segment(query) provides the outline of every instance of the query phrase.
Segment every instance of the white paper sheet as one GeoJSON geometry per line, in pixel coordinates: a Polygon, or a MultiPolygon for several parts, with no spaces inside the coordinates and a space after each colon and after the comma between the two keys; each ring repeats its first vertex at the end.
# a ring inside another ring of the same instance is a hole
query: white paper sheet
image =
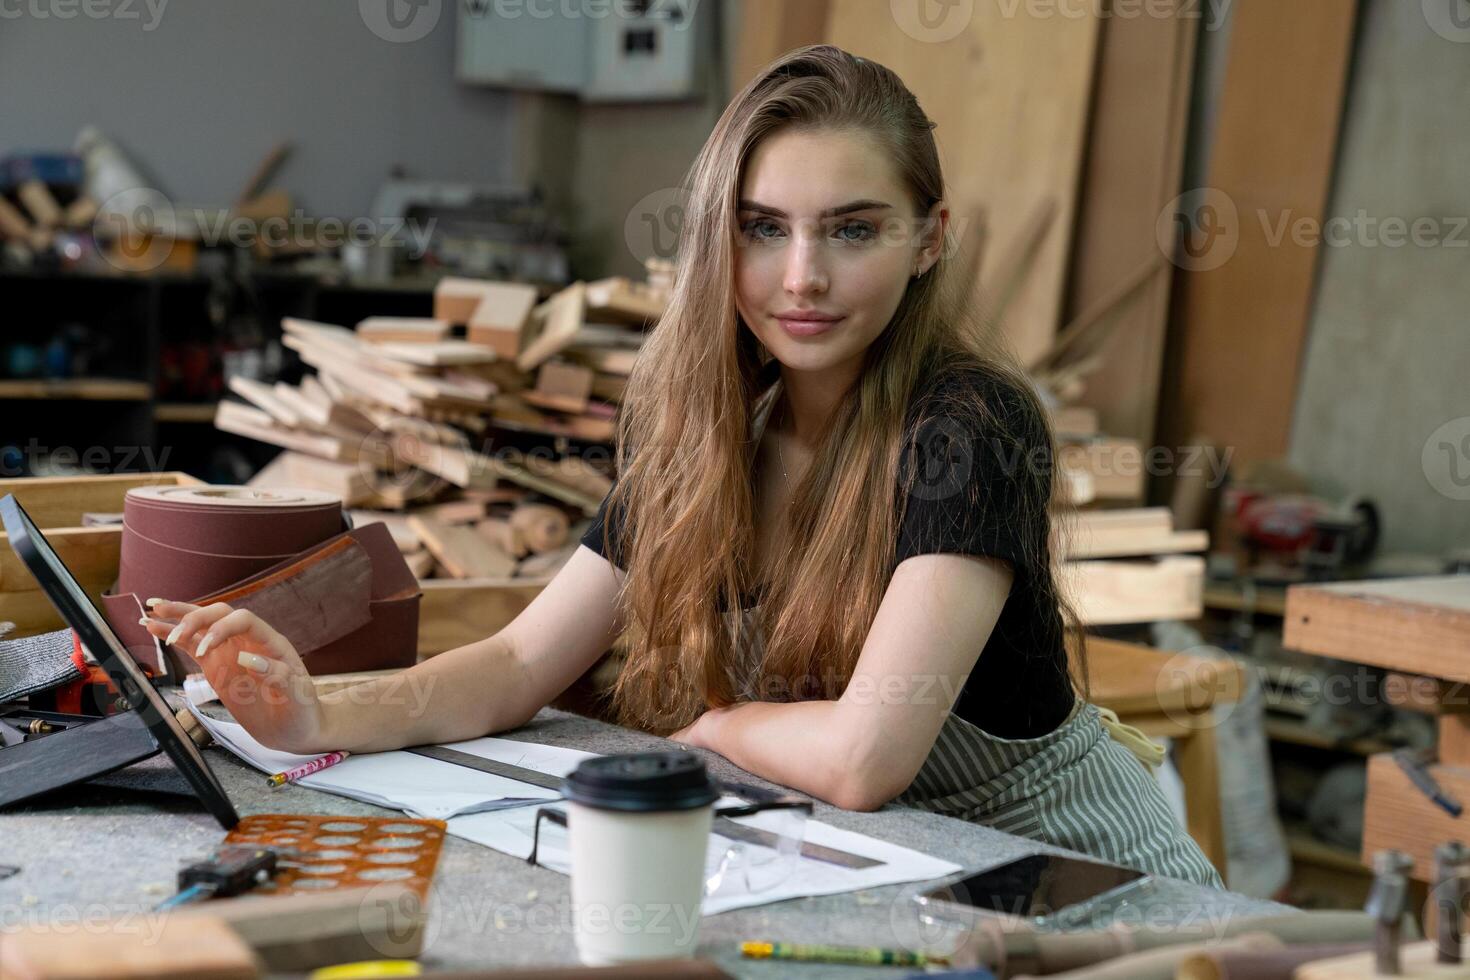
{"type": "MultiPolygon", "coordinates": [[[[300,785],[423,817],[446,820],[449,833],[524,860],[530,853],[536,806],[559,799],[557,792],[403,751],[355,755],[334,766],[299,780],[300,785]]],[[[960,871],[959,865],[877,839],[808,819],[805,831],[806,840],[883,862],[867,869],[851,869],[802,857],[788,879],[757,893],[732,880],[702,903],[702,913],[706,915],[806,896],[835,894],[884,885],[939,878],[960,871]]],[[[561,777],[595,753],[487,736],[446,746],[455,750],[561,777]]],[[[314,759],[261,746],[239,723],[208,717],[191,701],[191,710],[219,744],[262,772],[277,773],[314,759]]],[[[570,866],[565,830],[543,820],[539,863],[565,874],[570,866]]],[[[716,871],[731,842],[712,834],[707,860],[706,875],[716,871]]],[[[775,831],[781,829],[778,814],[763,813],[741,818],[737,822],[775,831]]],[[[742,802],[732,797],[721,800],[722,805],[742,802]]]]}
{"type": "MultiPolygon", "coordinates": [[[[916,851],[816,821],[806,821],[805,840],[883,862],[870,868],[852,869],[803,857],[787,879],[759,892],[747,891],[741,881],[727,880],[715,894],[705,898],[700,909],[705,916],[800,897],[843,893],[877,886],[938,878],[958,872],[961,866],[916,851]]],[[[447,821],[449,833],[525,860],[531,852],[536,807],[528,807],[458,816],[447,821]]],[[[549,821],[542,820],[537,861],[541,865],[564,874],[571,873],[566,830],[549,821]]],[[[706,878],[716,871],[731,842],[713,833],[706,859],[706,878]]],[[[780,827],[776,814],[763,813],[740,818],[736,822],[775,831],[780,827]]],[[[720,800],[721,805],[741,803],[733,797],[720,800]]]]}
{"type": "MultiPolygon", "coordinates": [[[[355,755],[336,765],[300,779],[299,785],[390,808],[405,810],[418,817],[446,820],[455,815],[518,806],[560,798],[556,791],[402,751],[355,755]]],[[[562,776],[595,753],[495,738],[480,738],[446,746],[461,752],[562,776]]],[[[295,755],[264,747],[238,723],[212,718],[190,705],[196,716],[219,744],[262,772],[277,773],[302,764],[316,757],[295,755]]]]}

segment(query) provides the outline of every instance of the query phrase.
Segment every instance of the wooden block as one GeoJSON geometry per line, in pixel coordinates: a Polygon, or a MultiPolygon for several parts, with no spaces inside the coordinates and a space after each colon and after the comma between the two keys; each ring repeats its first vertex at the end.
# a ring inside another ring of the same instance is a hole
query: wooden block
{"type": "Polygon", "coordinates": [[[1051,417],[1052,427],[1055,433],[1076,437],[1089,437],[1097,435],[1099,430],[1098,412],[1090,407],[1072,405],[1062,407],[1052,412],[1051,417]]]}
{"type": "Polygon", "coordinates": [[[448,524],[471,524],[483,520],[487,513],[489,503],[481,496],[468,496],[461,499],[451,500],[425,506],[416,510],[416,514],[432,518],[448,524]]]}
{"type": "Polygon", "coordinates": [[[565,424],[569,434],[575,438],[590,442],[610,443],[614,441],[617,429],[615,421],[583,415],[570,417],[565,424]]]}
{"type": "Polygon", "coordinates": [[[600,374],[595,374],[590,394],[594,397],[610,402],[619,403],[623,398],[627,381],[626,377],[598,373],[600,374]]]}
{"type": "Polygon", "coordinates": [[[21,184],[16,194],[30,213],[35,225],[42,228],[54,228],[63,224],[63,213],[58,203],[45,183],[34,178],[21,184]]]}
{"type": "Polygon", "coordinates": [[[1060,446],[1058,454],[1059,468],[1067,472],[1068,476],[1085,484],[1090,491],[1089,500],[1112,501],[1141,501],[1145,493],[1147,473],[1144,464],[1142,447],[1136,440],[1104,438],[1078,443],[1070,443],[1060,446]]]}
{"type": "Polygon", "coordinates": [[[538,554],[532,554],[524,558],[518,563],[515,573],[516,577],[553,577],[570,559],[580,545],[580,541],[575,541],[559,549],[538,554]]]}
{"type": "Polygon", "coordinates": [[[390,460],[381,447],[369,442],[350,442],[328,435],[281,428],[267,413],[239,404],[226,401],[219,404],[214,420],[215,426],[221,430],[328,460],[355,461],[360,458],[377,465],[387,466],[390,460]]]}
{"type": "Polygon", "coordinates": [[[381,523],[386,526],[400,553],[407,555],[422,550],[422,543],[408,522],[407,516],[399,513],[357,509],[349,512],[354,527],[359,528],[375,523],[381,523]]]}
{"type": "Polygon", "coordinates": [[[467,336],[470,342],[488,347],[500,357],[513,362],[528,341],[532,312],[538,300],[537,290],[532,286],[516,283],[487,283],[480,302],[475,306],[467,322],[467,336]]]}
{"type": "Polygon", "coordinates": [[[421,583],[422,594],[419,624],[419,657],[423,659],[491,636],[508,625],[544,588],[549,578],[498,578],[477,580],[433,579],[421,583]]]}
{"type": "Polygon", "coordinates": [[[287,450],[269,462],[246,483],[253,487],[301,489],[313,489],[333,494],[341,498],[345,507],[359,506],[372,498],[374,490],[360,466],[356,463],[338,462],[287,450]]]}
{"type": "Polygon", "coordinates": [[[513,572],[515,563],[513,558],[478,534],[472,527],[452,525],[430,518],[413,515],[409,517],[410,525],[436,560],[458,579],[507,577],[513,572]]]}
{"type": "MultiPolygon", "coordinates": [[[[1426,980],[1466,980],[1470,975],[1470,954],[1470,941],[1462,941],[1462,965],[1443,965],[1436,962],[1438,947],[1436,941],[1425,940],[1414,942],[1406,942],[1400,947],[1401,977],[1426,980]]],[[[1314,961],[1298,966],[1292,974],[1293,980],[1370,980],[1384,976],[1377,971],[1375,953],[1368,951],[1314,961]]]]}
{"type": "Polygon", "coordinates": [[[275,421],[290,428],[299,428],[303,423],[303,419],[293,406],[279,396],[272,387],[256,380],[238,376],[228,379],[228,385],[231,390],[267,413],[275,421]]]}
{"type": "Polygon", "coordinates": [[[455,324],[466,324],[483,297],[480,281],[463,279],[455,277],[445,277],[435,285],[433,317],[455,324]]]}
{"type": "Polygon", "coordinates": [[[374,349],[381,355],[408,364],[430,367],[440,367],[472,365],[494,362],[499,358],[496,351],[482,344],[456,340],[440,340],[435,342],[377,342],[374,349]]]}
{"type": "Polygon", "coordinates": [[[196,913],[189,916],[155,915],[146,924],[139,918],[121,918],[110,925],[91,923],[88,928],[28,924],[8,929],[0,946],[0,976],[22,980],[63,980],[149,978],[179,978],[183,980],[229,980],[259,977],[262,971],[248,944],[228,925],[214,916],[196,913]]]}
{"type": "MultiPolygon", "coordinates": [[[[1447,840],[1466,840],[1463,818],[1455,818],[1437,805],[1412,783],[1390,753],[1372,755],[1368,762],[1367,786],[1361,859],[1365,866],[1371,866],[1372,854],[1384,849],[1401,849],[1415,860],[1410,876],[1426,883],[1433,877],[1433,849],[1447,840]]],[[[1426,768],[1447,794],[1465,804],[1470,804],[1470,766],[1439,764],[1426,768]]]]}
{"type": "Polygon", "coordinates": [[[532,552],[541,553],[561,548],[566,542],[569,534],[570,522],[562,509],[544,504],[525,503],[515,507],[507,523],[519,541],[532,552]]]}
{"type": "Polygon", "coordinates": [[[587,286],[582,282],[576,282],[552,297],[534,311],[533,336],[516,359],[517,367],[529,371],[570,345],[581,328],[585,319],[587,286]]]}
{"type": "Polygon", "coordinates": [[[1440,716],[1437,727],[1438,739],[1438,757],[1440,762],[1447,765],[1470,766],[1470,716],[1462,714],[1447,714],[1440,716]]]}
{"type": "Polygon", "coordinates": [[[339,889],[321,893],[280,896],[246,896],[212,901],[177,910],[164,917],[191,926],[195,915],[223,920],[237,934],[272,974],[303,972],[334,964],[389,958],[414,958],[422,951],[430,911],[415,889],[394,883],[382,883],[371,888],[339,889]]]}
{"type": "Polygon", "coordinates": [[[323,379],[330,378],[341,390],[349,391],[366,400],[387,406],[408,415],[418,415],[423,409],[423,402],[396,379],[354,366],[313,345],[301,343],[296,337],[287,336],[283,340],[285,346],[297,351],[303,361],[319,371],[323,379]]]}
{"type": "Polygon", "coordinates": [[[579,365],[560,362],[547,362],[541,366],[538,372],[535,393],[543,399],[542,404],[548,403],[562,411],[578,414],[585,411],[596,373],[592,369],[579,365]]]}
{"type": "Polygon", "coordinates": [[[399,459],[444,479],[458,487],[467,488],[494,488],[499,472],[494,460],[474,451],[466,444],[451,446],[421,440],[411,433],[397,433],[392,440],[394,453],[399,459]]]}
{"type": "Polygon", "coordinates": [[[498,518],[490,518],[476,523],[475,530],[490,543],[514,558],[521,559],[531,552],[526,543],[508,521],[498,518]]]}
{"type": "Polygon", "coordinates": [[[1122,624],[1181,619],[1198,619],[1203,613],[1204,562],[1202,558],[1174,556],[1151,562],[1105,561],[1073,561],[1062,563],[1061,576],[1082,625],[1122,624]]]}
{"type": "Polygon", "coordinates": [[[589,283],[587,288],[588,318],[593,320],[626,323],[635,325],[652,324],[662,316],[665,308],[664,302],[645,286],[633,282],[626,277],[616,276],[589,283]]]}
{"type": "Polygon", "coordinates": [[[30,222],[21,211],[4,198],[0,196],[0,237],[26,242],[30,239],[33,229],[30,222]]]}
{"type": "Polygon", "coordinates": [[[98,213],[99,207],[97,202],[91,197],[84,195],[75,199],[66,208],[63,217],[63,223],[68,228],[78,230],[84,229],[92,225],[98,213]]]}
{"type": "Polygon", "coordinates": [[[428,578],[434,569],[435,561],[431,553],[426,550],[421,550],[404,555],[404,560],[416,578],[421,579],[428,578]]]}
{"type": "Polygon", "coordinates": [[[557,460],[548,467],[546,474],[567,485],[575,487],[588,496],[596,499],[600,502],[612,488],[613,483],[612,479],[584,460],[574,457],[566,457],[557,460]]]}
{"type": "Polygon", "coordinates": [[[1141,508],[1116,511],[1086,511],[1062,516],[1057,523],[1063,534],[1063,552],[1068,559],[1141,556],[1206,551],[1209,544],[1209,535],[1203,531],[1176,532],[1172,528],[1172,518],[1168,508],[1141,508]]]}
{"type": "Polygon", "coordinates": [[[1293,586],[1288,587],[1282,644],[1290,649],[1462,683],[1470,682],[1470,576],[1436,576],[1430,577],[1293,586]]]}
{"type": "Polygon", "coordinates": [[[360,338],[370,343],[433,343],[447,339],[452,329],[449,321],[435,318],[375,317],[366,318],[358,322],[355,331],[360,338]]]}
{"type": "Polygon", "coordinates": [[[276,398],[284,403],[306,423],[314,427],[331,432],[356,433],[365,435],[374,433],[379,428],[373,420],[347,403],[335,401],[326,396],[315,376],[307,375],[301,388],[294,388],[280,381],[272,388],[276,398]],[[313,390],[322,392],[321,399],[306,394],[309,380],[313,390]]]}
{"type": "Polygon", "coordinates": [[[626,349],[596,348],[583,348],[571,347],[564,352],[565,358],[592,368],[600,373],[626,378],[631,372],[639,351],[626,349]]]}

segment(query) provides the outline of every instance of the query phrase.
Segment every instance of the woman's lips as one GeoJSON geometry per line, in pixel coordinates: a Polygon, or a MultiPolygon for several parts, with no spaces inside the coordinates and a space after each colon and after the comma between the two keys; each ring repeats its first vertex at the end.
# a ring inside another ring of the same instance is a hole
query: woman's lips
{"type": "Polygon", "coordinates": [[[776,319],[789,334],[796,337],[811,337],[827,332],[836,326],[844,317],[831,314],[820,314],[815,312],[807,316],[799,313],[777,315],[776,319]]]}

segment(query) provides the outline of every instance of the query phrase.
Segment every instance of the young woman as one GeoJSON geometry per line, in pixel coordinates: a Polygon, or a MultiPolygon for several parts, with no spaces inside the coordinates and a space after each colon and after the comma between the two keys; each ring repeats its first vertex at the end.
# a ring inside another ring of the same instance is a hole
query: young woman
{"type": "Polygon", "coordinates": [[[721,754],[744,769],[849,809],[874,809],[890,801],[949,814],[1174,877],[1218,884],[1216,873],[1171,815],[1151,775],[1072,688],[1049,544],[1052,446],[1045,417],[1026,380],[966,309],[969,283],[950,283],[949,219],[931,122],[892,71],[829,46],[797,50],[774,63],[731,102],[692,168],[674,295],[628,382],[618,437],[618,481],[575,555],[529,606],[501,632],[412,668],[429,704],[413,714],[400,698],[316,698],[291,643],[249,611],[162,602],[152,606],[151,632],[192,653],[237,719],[263,743],[296,752],[369,751],[472,738],[522,725],[585,671],[627,629],[627,657],[612,693],[612,709],[625,723],[721,754]]]}

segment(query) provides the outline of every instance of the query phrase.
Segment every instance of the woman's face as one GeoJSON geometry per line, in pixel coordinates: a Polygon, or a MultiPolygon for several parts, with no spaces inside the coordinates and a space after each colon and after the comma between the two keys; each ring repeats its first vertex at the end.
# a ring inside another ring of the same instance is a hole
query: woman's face
{"type": "Polygon", "coordinates": [[[736,268],[737,308],[746,325],[784,367],[807,373],[854,365],[889,323],[913,275],[932,268],[943,240],[943,210],[937,204],[929,221],[915,216],[911,197],[878,141],[857,131],[786,129],[768,136],[750,154],[739,193],[736,268]]]}

